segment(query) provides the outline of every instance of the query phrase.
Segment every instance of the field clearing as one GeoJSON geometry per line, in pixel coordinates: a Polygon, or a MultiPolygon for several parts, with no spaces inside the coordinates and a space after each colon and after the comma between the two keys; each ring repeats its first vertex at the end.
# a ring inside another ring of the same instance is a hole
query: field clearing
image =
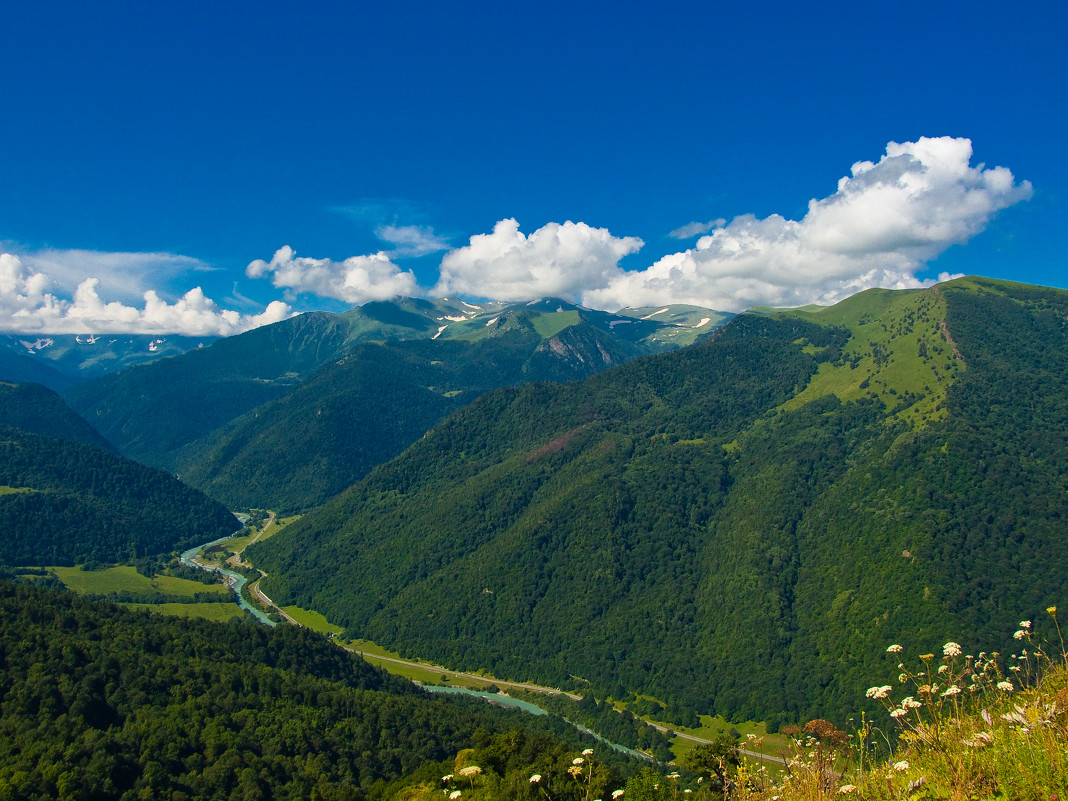
{"type": "MultiPolygon", "coordinates": [[[[262,541],[268,539],[290,524],[303,517],[299,514],[284,518],[276,518],[272,524],[265,527],[257,540],[262,541]]],[[[247,545],[248,538],[240,538],[246,540],[245,545],[247,545]]]]}
{"type": "MultiPolygon", "coordinates": [[[[786,757],[792,754],[789,737],[778,734],[769,734],[765,723],[749,721],[742,723],[731,723],[719,716],[700,715],[701,727],[695,728],[673,727],[679,732],[706,739],[712,739],[722,733],[730,733],[732,729],[740,735],[739,745],[747,750],[756,751],[779,757],[786,757]],[[762,748],[750,745],[746,742],[749,735],[764,739],[762,748]]],[[[692,749],[695,744],[678,738],[673,749],[678,757],[692,749]]]]}
{"type": "Polygon", "coordinates": [[[340,634],[344,629],[340,626],[331,623],[319,612],[312,610],[307,610],[297,606],[286,606],[281,609],[300,625],[325,635],[334,634],[340,634]]]}
{"type": "Polygon", "coordinates": [[[204,584],[199,582],[166,575],[158,575],[152,581],[157,587],[159,591],[170,595],[191,596],[197,593],[208,593],[216,595],[227,595],[231,593],[231,589],[220,583],[204,584]]]}
{"type": "Polygon", "coordinates": [[[225,622],[235,617],[241,618],[246,614],[237,604],[217,603],[168,603],[154,604],[133,603],[120,605],[132,608],[147,609],[154,612],[177,617],[190,618],[201,618],[219,622],[225,622]]]}
{"type": "Polygon", "coordinates": [[[249,543],[252,539],[252,535],[246,535],[244,536],[233,537],[220,544],[230,551],[236,553],[240,553],[249,543]]]}
{"type": "Polygon", "coordinates": [[[20,487],[0,486],[0,496],[11,494],[16,494],[37,492],[38,491],[27,487],[20,487]]]}
{"type": "Polygon", "coordinates": [[[119,566],[93,571],[84,571],[77,567],[57,567],[49,568],[68,589],[80,594],[105,594],[112,592],[152,593],[157,591],[151,579],[141,575],[131,566],[119,566]]]}
{"type": "Polygon", "coordinates": [[[370,663],[381,667],[392,674],[425,684],[445,685],[478,690],[484,689],[496,681],[491,678],[472,678],[447,674],[440,668],[407,662],[401,664],[396,662],[384,661],[384,659],[404,659],[398,655],[370,641],[364,640],[355,640],[348,643],[343,643],[344,647],[363,657],[370,663]]]}
{"type": "Polygon", "coordinates": [[[111,592],[127,592],[145,595],[160,593],[185,597],[193,597],[195,593],[227,594],[229,589],[220,584],[203,584],[199,582],[170,576],[158,576],[154,580],[139,574],[133,566],[118,566],[95,571],[84,571],[76,567],[48,567],[68,589],[80,594],[92,594],[105,595],[111,592]]]}

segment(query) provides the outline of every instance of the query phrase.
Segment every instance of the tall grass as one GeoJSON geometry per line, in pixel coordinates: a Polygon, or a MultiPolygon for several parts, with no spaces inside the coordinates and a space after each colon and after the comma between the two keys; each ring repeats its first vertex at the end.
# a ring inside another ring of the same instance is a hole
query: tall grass
{"type": "Polygon", "coordinates": [[[959,643],[945,643],[941,654],[929,653],[909,658],[897,644],[887,647],[888,654],[898,660],[896,682],[869,688],[867,695],[884,705],[886,717],[875,721],[863,717],[856,732],[848,736],[825,721],[813,721],[795,733],[795,753],[784,781],[773,785],[743,772],[727,787],[727,798],[805,801],[847,797],[862,799],[1022,799],[1026,801],[1055,801],[1068,798],[1068,661],[1055,607],[1049,607],[1051,642],[1039,643],[1030,621],[1022,621],[1014,636],[1020,651],[1005,657],[998,653],[965,654],[959,643]]]}

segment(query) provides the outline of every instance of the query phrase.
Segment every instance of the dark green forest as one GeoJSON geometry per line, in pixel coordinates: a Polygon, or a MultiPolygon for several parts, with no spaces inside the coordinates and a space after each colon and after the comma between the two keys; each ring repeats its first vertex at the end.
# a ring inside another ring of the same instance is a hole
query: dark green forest
{"type": "Polygon", "coordinates": [[[55,392],[35,383],[0,383],[0,426],[16,428],[27,432],[86,444],[114,452],[114,447],[84,420],[72,411],[55,392]]]}
{"type": "Polygon", "coordinates": [[[226,535],[240,527],[233,515],[222,505],[177,480],[173,476],[88,445],[42,436],[8,426],[0,427],[0,486],[19,490],[0,493],[0,563],[11,565],[70,565],[91,561],[114,563],[179,550],[226,535]]]}
{"type": "Polygon", "coordinates": [[[1068,293],[971,278],[913,296],[917,305],[904,317],[869,315],[863,323],[894,331],[898,347],[929,347],[909,332],[919,325],[933,339],[940,361],[928,382],[946,396],[921,417],[902,414],[923,395],[888,385],[890,372],[871,376],[872,390],[843,400],[832,393],[799,405],[787,405],[824,366],[850,371],[862,357],[888,371],[903,355],[874,340],[854,348],[863,332],[793,315],[742,315],[706,344],[666,355],[642,358],[574,385],[527,385],[494,392],[452,415],[408,451],[249,554],[269,573],[271,596],[319,610],[357,636],[460,668],[488,668],[497,676],[592,690],[598,696],[641,690],[676,708],[778,722],[847,717],[886,669],[878,657],[889,642],[927,648],[951,638],[979,650],[1003,649],[1018,619],[1033,616],[1068,592],[1066,397],[1068,378],[1068,293]],[[935,298],[945,319],[928,317],[935,298]]]}
{"type": "Polygon", "coordinates": [[[241,414],[290,390],[309,374],[344,350],[348,335],[348,322],[339,315],[315,312],[217,341],[213,345],[76,384],[64,393],[64,399],[125,456],[156,467],[171,469],[174,451],[241,414]]]}
{"type": "MultiPolygon", "coordinates": [[[[478,700],[432,698],[407,681],[390,676],[306,630],[289,626],[271,628],[243,623],[222,624],[168,618],[0,580],[0,798],[5,799],[193,799],[371,799],[388,797],[393,787],[425,779],[439,783],[460,751],[467,748],[488,777],[500,776],[517,785],[537,770],[560,787],[559,799],[579,801],[581,788],[566,783],[571,757],[592,743],[555,717],[540,718],[490,707],[478,700]]],[[[619,788],[634,765],[607,753],[597,776],[603,786],[619,788]]]]}

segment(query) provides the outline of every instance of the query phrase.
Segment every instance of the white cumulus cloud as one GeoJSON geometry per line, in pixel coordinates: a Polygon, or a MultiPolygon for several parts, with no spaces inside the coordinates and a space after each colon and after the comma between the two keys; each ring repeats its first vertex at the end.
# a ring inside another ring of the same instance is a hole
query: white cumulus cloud
{"type": "Polygon", "coordinates": [[[607,287],[620,273],[619,260],[641,248],[643,241],[635,237],[615,237],[605,228],[594,228],[582,222],[549,223],[528,236],[522,233],[515,218],[496,222],[492,233],[472,236],[468,245],[448,252],[441,262],[439,282],[433,291],[435,295],[464,294],[509,301],[549,296],[577,299],[580,294],[594,288],[607,287]]]}
{"type": "Polygon", "coordinates": [[[665,256],[643,271],[619,272],[607,286],[593,288],[582,294],[584,304],[605,309],[683,302],[726,310],[740,310],[755,305],[795,306],[810,303],[831,303],[869,287],[904,288],[927,284],[916,277],[926,264],[954,244],[964,243],[984,229],[998,211],[1032,196],[1030,182],[1017,183],[1008,168],[971,167],[972,141],[945,137],[889,144],[880,162],[861,161],[853,165],[851,175],[841,179],[834,195],[809,202],[807,214],[799,221],[775,215],[761,219],[745,214],[698,240],[695,248],[665,256]]]}
{"type": "Polygon", "coordinates": [[[256,278],[269,276],[274,287],[286,289],[290,294],[309,293],[326,298],[332,298],[353,304],[360,304],[372,300],[384,300],[399,296],[420,296],[426,293],[418,286],[412,271],[402,271],[384,252],[363,256],[354,256],[341,261],[296,256],[290,246],[284,246],[275,253],[270,262],[255,260],[248,265],[246,272],[249,277],[256,278]]]}
{"type": "MultiPolygon", "coordinates": [[[[63,259],[63,252],[51,251],[43,258],[31,254],[26,258],[10,253],[0,253],[0,330],[19,333],[166,333],[173,334],[227,336],[291,316],[292,310],[287,304],[277,301],[271,303],[261,315],[246,315],[220,308],[197,286],[172,304],[162,299],[154,289],[142,293],[142,305],[137,306],[114,300],[104,301],[99,292],[104,283],[99,277],[83,277],[71,294],[65,291],[64,282],[35,268],[42,264],[61,265],[64,279],[68,279],[73,270],[63,259]]],[[[126,268],[137,254],[112,254],[116,259],[105,258],[110,254],[95,254],[90,260],[98,266],[116,262],[126,268]]],[[[87,251],[75,251],[75,263],[81,263],[87,251]]],[[[115,275],[104,270],[112,281],[115,275]]]]}

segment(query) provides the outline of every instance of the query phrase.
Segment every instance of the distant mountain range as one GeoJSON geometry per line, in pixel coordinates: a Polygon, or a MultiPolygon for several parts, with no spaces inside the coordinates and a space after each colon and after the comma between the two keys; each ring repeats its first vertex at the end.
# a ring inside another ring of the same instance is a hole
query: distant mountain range
{"type": "Polygon", "coordinates": [[[579,379],[638,356],[678,348],[712,334],[731,315],[693,307],[627,310],[615,315],[587,309],[554,298],[520,304],[474,304],[452,300],[400,299],[366,304],[343,314],[311,313],[219,341],[213,345],[78,384],[65,392],[64,398],[126,456],[180,474],[183,479],[235,507],[270,507],[288,511],[313,507],[349,486],[374,466],[398,454],[445,416],[489,389],[532,381],[579,379]]]}
{"type": "Polygon", "coordinates": [[[493,390],[449,416],[393,460],[376,468],[349,490],[247,553],[270,574],[268,593],[277,600],[319,610],[349,631],[409,654],[621,698],[634,691],[694,710],[776,722],[846,714],[886,667],[877,659],[891,642],[928,650],[951,638],[977,650],[1009,650],[1012,628],[1068,594],[1068,300],[1062,291],[971,277],[924,290],[868,290],[833,307],[743,314],[694,347],[637,360],[565,385],[533,383],[493,390]]]}
{"type": "Polygon", "coordinates": [[[30,335],[0,335],[0,380],[40,383],[56,391],[61,391],[84,380],[164,357],[181,353],[210,344],[217,337],[191,337],[172,335],[117,334],[111,335],[34,334],[30,335]]]}

